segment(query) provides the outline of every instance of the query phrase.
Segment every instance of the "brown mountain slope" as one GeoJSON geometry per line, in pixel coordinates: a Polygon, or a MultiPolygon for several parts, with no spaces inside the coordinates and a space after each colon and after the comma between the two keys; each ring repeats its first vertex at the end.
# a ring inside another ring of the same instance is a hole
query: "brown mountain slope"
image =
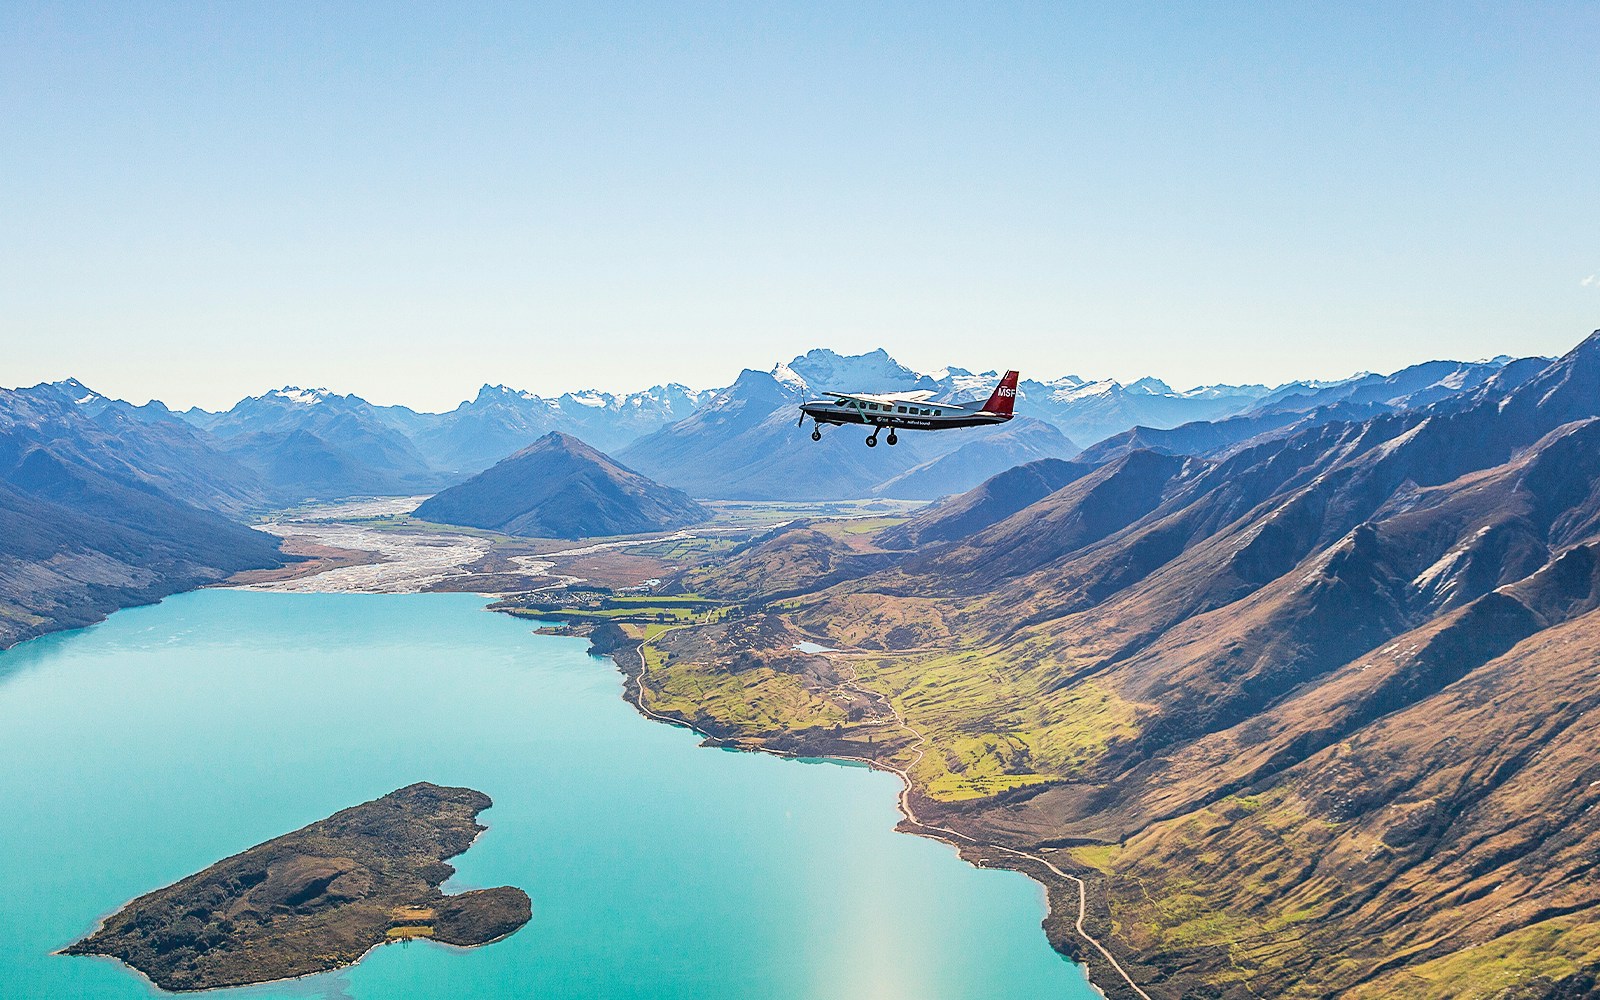
{"type": "Polygon", "coordinates": [[[1439,693],[1370,723],[1348,737],[1235,795],[1146,827],[1095,859],[1123,883],[1141,887],[1112,895],[1111,914],[1126,944],[1178,972],[1200,967],[1213,987],[1241,986],[1261,995],[1321,996],[1361,983],[1372,996],[1493,995],[1517,969],[1544,968],[1552,986],[1600,964],[1600,936],[1588,930],[1600,916],[1600,885],[1593,876],[1600,845],[1600,734],[1592,724],[1600,702],[1600,615],[1593,612],[1521,642],[1439,693]],[[1515,959],[1482,969],[1461,953],[1494,943],[1515,959]]]}
{"type": "Polygon", "coordinates": [[[1094,466],[1052,458],[1045,458],[1014,467],[993,477],[971,490],[927,507],[906,523],[880,533],[879,542],[890,548],[909,548],[939,542],[959,541],[1006,518],[1092,471],[1094,466]]]}
{"type": "MultiPolygon", "coordinates": [[[[1358,987],[1377,995],[1580,996],[1600,946],[1594,865],[1600,860],[1593,730],[1600,704],[1600,576],[1600,332],[1532,379],[1492,380],[1474,394],[1361,422],[1323,425],[1211,461],[1137,451],[1077,479],[960,542],[924,544],[887,569],[793,598],[772,610],[819,637],[883,652],[854,661],[861,684],[886,696],[930,746],[912,768],[918,812],[981,838],[1029,850],[1069,848],[1081,865],[1104,873],[1102,927],[1159,996],[1323,996],[1358,987]]],[[[733,566],[700,574],[698,590],[746,598],[764,568],[755,548],[733,566]]],[[[768,547],[796,566],[807,541],[779,536],[768,547]]]]}

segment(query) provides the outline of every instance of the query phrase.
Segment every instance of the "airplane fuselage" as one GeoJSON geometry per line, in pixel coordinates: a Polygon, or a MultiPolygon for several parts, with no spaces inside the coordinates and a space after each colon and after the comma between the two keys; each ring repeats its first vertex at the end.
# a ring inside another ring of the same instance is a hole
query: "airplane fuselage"
{"type": "Polygon", "coordinates": [[[932,401],[932,392],[872,394],[833,393],[801,403],[801,425],[808,416],[814,423],[811,439],[820,440],[822,426],[855,424],[873,427],[866,441],[867,446],[876,446],[879,430],[888,429],[887,443],[894,445],[897,441],[896,430],[943,430],[1000,424],[1011,420],[1019,376],[1016,371],[1007,371],[987,401],[980,406],[969,406],[932,401]]]}
{"type": "Polygon", "coordinates": [[[867,402],[845,398],[809,400],[801,406],[802,413],[820,424],[848,425],[855,424],[887,428],[926,430],[948,429],[983,426],[1009,421],[1012,415],[987,412],[948,404],[867,402]]]}

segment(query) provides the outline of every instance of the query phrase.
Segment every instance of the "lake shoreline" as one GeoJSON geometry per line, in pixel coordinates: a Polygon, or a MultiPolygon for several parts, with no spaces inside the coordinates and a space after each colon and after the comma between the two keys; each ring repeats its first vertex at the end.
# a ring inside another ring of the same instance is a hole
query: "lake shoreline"
{"type": "MultiPolygon", "coordinates": [[[[858,744],[841,745],[808,733],[789,733],[780,744],[711,731],[682,718],[655,713],[641,702],[640,679],[644,664],[636,642],[598,655],[610,659],[623,678],[623,699],[644,717],[696,731],[705,746],[761,752],[775,756],[858,763],[899,777],[906,789],[897,800],[898,831],[949,845],[961,860],[975,867],[1013,871],[1032,879],[1044,892],[1046,913],[1040,924],[1052,949],[1087,969],[1091,961],[1102,970],[1106,964],[1137,963],[1137,956],[1109,954],[1103,941],[1109,939],[1109,913],[1096,913],[1096,901],[1103,911],[1103,892],[1082,893],[1072,879],[1080,876],[1092,885],[1101,879],[1098,873],[1085,871],[1069,876],[1051,872],[1045,859],[1026,857],[1008,844],[988,843],[955,830],[943,831],[916,818],[917,807],[939,811],[938,804],[921,796],[907,775],[882,760],[857,755],[858,744]]],[[[239,580],[230,585],[258,591],[404,593],[442,589],[436,556],[444,537],[412,535],[421,544],[397,546],[394,533],[371,530],[365,518],[391,516],[411,508],[417,498],[361,502],[355,523],[327,517],[332,511],[317,508],[304,518],[281,519],[265,527],[300,542],[350,549],[366,544],[370,558],[275,580],[239,580]],[[345,582],[353,571],[363,576],[345,582]]],[[[1089,985],[1108,1000],[1149,1000],[1132,982],[1108,970],[1089,985]]],[[[558,571],[542,556],[520,556],[523,568],[548,575],[558,571]]],[[[590,545],[603,549],[639,543],[631,540],[616,540],[590,545]]],[[[549,555],[570,555],[589,550],[581,546],[549,555]]],[[[573,582],[573,578],[551,576],[551,583],[573,582]]],[[[504,590],[482,592],[485,597],[504,596],[504,590]]],[[[475,559],[485,554],[474,545],[475,559]]],[[[506,614],[514,609],[489,608],[506,614]]],[[[587,630],[577,629],[568,634],[581,635],[587,630]]]]}
{"type": "Polygon", "coordinates": [[[586,654],[587,643],[533,635],[521,622],[478,614],[484,600],[444,593],[429,601],[349,594],[295,595],[291,601],[240,590],[206,589],[17,654],[0,707],[6,749],[18,763],[0,783],[13,802],[49,801],[49,812],[21,808],[0,823],[15,862],[0,877],[7,916],[18,918],[17,944],[0,961],[18,1000],[74,996],[128,1000],[149,995],[149,978],[111,961],[78,962],[51,954],[106,920],[106,905],[203,868],[225,853],[415,777],[418,761],[445,783],[495,792],[494,838],[466,853],[460,886],[520,885],[536,900],[533,930],[486,949],[377,949],[320,987],[278,987],[259,979],[256,997],[496,998],[528,994],[631,996],[645,983],[665,1000],[691,1000],[714,987],[731,997],[849,995],[864,961],[887,983],[923,981],[928,1000],[973,1000],[984,995],[1093,998],[1081,972],[1038,939],[1039,891],[1019,879],[952,864],[948,853],[895,835],[890,786],[858,765],[840,770],[759,763],[759,755],[708,753],[617,698],[626,678],[586,654]],[[776,925],[750,919],[777,899],[796,917],[776,925]],[[452,685],[437,689],[440,658],[460,661],[452,685]],[[130,746],[141,747],[132,782],[118,775],[130,746]],[[425,731],[396,725],[422,711],[432,720],[425,731]],[[62,732],[59,706],[71,704],[79,721],[62,732]],[[620,952],[609,930],[621,920],[630,946],[620,952]],[[28,874],[52,865],[58,877],[44,886],[28,874]],[[202,761],[191,752],[198,741],[213,749],[202,761]],[[793,921],[817,931],[794,940],[793,921]],[[102,775],[107,781],[67,781],[75,774],[102,775]],[[56,835],[30,837],[43,820],[56,835]],[[685,966],[685,947],[702,956],[685,966]]]}
{"type": "MultiPolygon", "coordinates": [[[[654,711],[643,702],[645,662],[642,640],[593,657],[608,659],[624,677],[623,699],[647,719],[687,729],[702,737],[701,746],[767,754],[784,758],[858,763],[878,771],[895,775],[904,785],[897,799],[897,832],[932,840],[953,848],[960,860],[977,868],[996,868],[1024,875],[1039,885],[1045,894],[1046,914],[1040,924],[1051,947],[1083,968],[1090,987],[1107,1000],[1151,1000],[1121,966],[1138,962],[1137,955],[1113,953],[1104,942],[1111,940],[1109,913],[1096,913],[1089,900],[1087,885],[1100,882],[1099,874],[1086,870],[1074,875],[1052,870],[1054,863],[1025,854],[1008,845],[986,842],[953,829],[932,826],[916,818],[913,797],[932,807],[937,805],[919,794],[907,772],[875,758],[841,753],[827,741],[809,740],[804,733],[791,734],[798,744],[793,747],[774,747],[762,740],[716,734],[689,720],[654,711]],[[1090,961],[1114,966],[1116,975],[1092,976],[1090,961]],[[1092,923],[1099,934],[1090,934],[1084,927],[1092,923]]],[[[1103,892],[1092,895],[1103,902],[1103,892]]]]}

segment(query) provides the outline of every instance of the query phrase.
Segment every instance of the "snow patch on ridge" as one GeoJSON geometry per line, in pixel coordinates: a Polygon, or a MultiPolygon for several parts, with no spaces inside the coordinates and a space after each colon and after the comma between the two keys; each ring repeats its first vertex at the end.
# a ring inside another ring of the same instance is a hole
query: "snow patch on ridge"
{"type": "Polygon", "coordinates": [[[770,373],[774,379],[784,386],[797,391],[805,391],[809,389],[809,385],[806,379],[796,372],[787,363],[779,362],[774,367],[770,373]]]}
{"type": "Polygon", "coordinates": [[[305,389],[294,386],[286,386],[281,389],[270,392],[267,396],[276,396],[301,405],[315,405],[324,401],[330,394],[326,388],[305,389]]]}

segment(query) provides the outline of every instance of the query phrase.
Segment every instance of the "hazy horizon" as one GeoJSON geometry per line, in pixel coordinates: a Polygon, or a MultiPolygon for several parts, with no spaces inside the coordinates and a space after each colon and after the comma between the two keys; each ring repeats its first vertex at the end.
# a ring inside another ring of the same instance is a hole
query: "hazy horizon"
{"type": "Polygon", "coordinates": [[[72,376],[109,395],[218,407],[282,384],[318,385],[429,410],[447,409],[488,380],[548,395],[583,386],[619,391],[661,383],[711,384],[819,344],[853,354],[881,346],[910,367],[1016,368],[1045,376],[1158,377],[1176,386],[1338,377],[1437,359],[1562,353],[1600,323],[1600,204],[1593,177],[1600,81],[1591,70],[1600,6],[1581,3],[1280,8],[828,6],[776,11],[728,5],[686,7],[189,5],[150,9],[14,3],[0,17],[0,100],[9,139],[0,157],[0,330],[8,345],[0,382],[24,385],[72,376]]]}
{"type": "MultiPolygon", "coordinates": [[[[305,381],[263,386],[210,406],[181,397],[175,399],[137,394],[126,395],[109,391],[89,381],[70,374],[61,377],[2,384],[0,388],[13,389],[27,388],[45,382],[60,382],[74,379],[91,391],[138,405],[157,400],[175,411],[194,407],[215,412],[225,411],[244,399],[288,388],[326,391],[340,396],[355,395],[375,405],[400,405],[421,413],[446,412],[476,397],[483,387],[500,385],[512,390],[534,392],[526,387],[491,378],[476,383],[453,402],[439,406],[420,405],[405,399],[375,398],[359,388],[305,381]]],[[[1280,381],[1254,383],[1238,380],[1192,384],[1176,382],[1153,372],[1123,377],[1088,372],[1021,373],[1022,380],[1048,382],[1075,376],[1090,382],[1113,380],[1125,385],[1142,378],[1152,377],[1164,382],[1178,392],[1218,385],[1243,386],[1260,383],[1272,388],[1297,381],[1338,381],[1370,374],[1390,375],[1393,371],[1357,368],[1339,375],[1307,375],[1280,381]]],[[[768,365],[744,364],[720,379],[662,382],[636,386],[571,385],[533,394],[551,398],[565,394],[593,390],[622,396],[676,383],[695,391],[721,390],[730,386],[739,373],[745,370],[769,371],[779,363],[791,361],[806,352],[802,351],[768,365]]],[[[981,369],[951,364],[922,368],[906,365],[921,374],[934,374],[944,368],[961,368],[975,374],[983,374],[998,369],[981,369]]],[[[1422,358],[1412,364],[1438,360],[1468,362],[1492,360],[1497,355],[1480,358],[1422,358]]],[[[843,356],[860,356],[828,348],[843,356]]],[[[905,363],[885,349],[893,360],[905,363]]],[[[1549,356],[1559,356],[1567,351],[1563,349],[1549,356]]]]}

